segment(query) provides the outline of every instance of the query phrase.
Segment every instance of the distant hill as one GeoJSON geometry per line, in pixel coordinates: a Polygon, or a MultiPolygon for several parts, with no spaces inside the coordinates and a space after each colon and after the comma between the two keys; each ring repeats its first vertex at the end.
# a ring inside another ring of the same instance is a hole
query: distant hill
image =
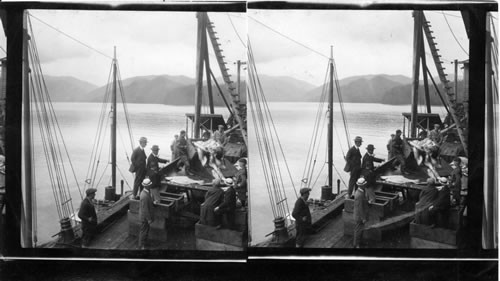
{"type": "MultiPolygon", "coordinates": [[[[401,75],[387,75],[384,74],[380,75],[371,75],[351,77],[346,78],[339,81],[343,102],[349,102],[380,103],[383,97],[387,92],[396,87],[400,87],[407,83],[411,83],[411,79],[401,75]]],[[[319,101],[323,90],[323,86],[320,86],[305,94],[304,96],[308,97],[305,101],[319,101]]],[[[336,93],[335,95],[335,100],[337,100],[336,93]]]]}
{"type": "Polygon", "coordinates": [[[306,101],[304,94],[314,89],[314,85],[307,82],[296,79],[290,77],[282,76],[277,76],[259,75],[259,78],[265,93],[267,101],[306,101]]]}
{"type": "Polygon", "coordinates": [[[44,79],[52,101],[61,102],[79,102],[88,100],[87,95],[90,92],[96,89],[98,86],[92,84],[69,76],[64,76],[58,77],[56,76],[44,75],[44,79]]]}

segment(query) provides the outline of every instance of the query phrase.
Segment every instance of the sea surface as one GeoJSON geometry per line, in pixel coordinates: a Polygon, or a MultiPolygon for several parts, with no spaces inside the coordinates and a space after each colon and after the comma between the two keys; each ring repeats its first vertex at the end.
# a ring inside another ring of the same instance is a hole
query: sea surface
{"type": "MultiPolygon", "coordinates": [[[[402,112],[411,112],[410,104],[399,106],[365,103],[344,103],[350,138],[348,145],[339,107],[334,107],[333,161],[334,167],[334,192],[336,192],[336,180],[341,179],[340,190],[347,189],[349,174],[343,171],[345,163],[344,156],[356,136],[360,136],[364,139],[360,150],[364,156],[367,144],[373,144],[375,148],[375,157],[387,159],[387,150],[386,146],[392,133],[399,129],[403,130],[404,122],[402,112]]],[[[288,208],[291,214],[297,197],[294,191],[294,185],[297,192],[300,188],[312,135],[318,107],[317,103],[280,103],[269,103],[270,110],[288,166],[289,174],[285,165],[285,160],[280,160],[280,168],[285,188],[288,208]]],[[[255,137],[255,128],[249,123],[249,168],[250,190],[250,218],[252,245],[270,238],[265,236],[274,230],[273,215],[261,159],[255,137]]],[[[326,140],[327,136],[326,128],[324,132],[319,134],[324,140],[317,155],[316,170],[318,175],[308,182],[314,182],[310,198],[321,198],[321,186],[327,184],[327,167],[326,140]]],[[[431,112],[440,114],[443,119],[446,112],[440,107],[433,107],[431,112]]],[[[252,120],[249,116],[248,120],[252,120]]]]}
{"type": "MultiPolygon", "coordinates": [[[[403,117],[401,113],[410,111],[410,105],[396,106],[373,104],[345,103],[345,108],[351,142],[347,144],[339,108],[334,108],[334,121],[336,129],[334,136],[334,179],[341,179],[341,189],[346,189],[345,184],[348,180],[348,174],[343,171],[344,163],[343,156],[352,144],[352,139],[356,136],[362,136],[364,141],[361,150],[364,155],[366,145],[374,144],[376,157],[387,158],[386,146],[391,134],[398,129],[403,129],[403,117]]],[[[64,161],[73,204],[76,212],[81,202],[79,189],[83,192],[88,174],[90,158],[96,134],[101,105],[97,103],[54,103],[54,107],[73,169],[69,165],[68,159],[64,161]]],[[[280,164],[285,184],[288,206],[291,213],[296,197],[293,186],[299,190],[318,105],[317,103],[292,103],[278,102],[269,104],[274,122],[292,177],[288,176],[282,159],[280,164]]],[[[128,109],[133,135],[133,147],[138,146],[138,140],[142,135],[148,138],[147,154],[153,144],[160,146],[160,157],[171,159],[170,145],[174,135],[187,126],[185,114],[194,112],[194,106],[173,106],[150,104],[128,104],[128,109]]],[[[273,231],[273,216],[262,168],[262,164],[255,140],[254,128],[249,115],[249,167],[250,225],[252,244],[265,240],[267,234],[273,231]]],[[[35,174],[33,178],[36,185],[36,216],[38,245],[52,240],[52,236],[60,231],[60,227],[54,198],[38,128],[35,127],[33,141],[35,174]]],[[[117,144],[118,184],[122,178],[125,182],[124,191],[131,190],[133,185],[133,176],[128,171],[128,163],[132,150],[123,115],[123,109],[119,106],[117,144]]],[[[101,178],[96,198],[104,199],[104,186],[110,185],[109,149],[107,147],[101,152],[100,168],[108,167],[105,171],[101,168],[98,178],[101,178]]],[[[325,165],[312,190],[311,198],[320,198],[321,187],[327,181],[325,165]]],[[[326,141],[323,141],[324,153],[318,153],[317,171],[326,162],[326,141]]],[[[218,107],[215,112],[228,117],[225,108],[218,107]]],[[[438,106],[432,110],[444,117],[444,111],[438,106]]],[[[326,140],[326,130],[321,136],[326,140]]],[[[109,137],[104,141],[109,143],[109,137]]]]}

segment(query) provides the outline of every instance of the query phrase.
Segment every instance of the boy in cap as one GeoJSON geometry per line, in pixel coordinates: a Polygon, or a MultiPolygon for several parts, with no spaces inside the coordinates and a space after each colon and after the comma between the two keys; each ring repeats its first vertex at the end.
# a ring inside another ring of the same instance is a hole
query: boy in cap
{"type": "Polygon", "coordinates": [[[361,137],[357,136],[354,140],[355,145],[350,148],[345,157],[346,165],[343,171],[350,172],[350,176],[348,188],[348,192],[347,197],[351,197],[354,190],[356,181],[359,177],[361,172],[361,153],[359,148],[363,141],[361,137]]]}
{"type": "Polygon", "coordinates": [[[141,137],[139,140],[139,146],[135,148],[131,156],[131,166],[129,170],[130,172],[135,173],[134,185],[133,190],[133,196],[138,199],[141,187],[141,184],[145,177],[147,172],[146,165],[146,161],[147,157],[144,149],[147,144],[147,138],[141,137]]]}
{"type": "Polygon", "coordinates": [[[307,204],[307,201],[309,197],[311,189],[309,188],[300,188],[300,196],[295,203],[292,215],[295,220],[296,226],[296,247],[301,249],[304,245],[305,240],[305,236],[311,226],[311,216],[309,208],[307,204]]]}
{"type": "Polygon", "coordinates": [[[238,162],[240,169],[236,174],[234,179],[235,185],[235,189],[238,195],[238,197],[244,208],[246,205],[248,188],[247,185],[247,171],[246,167],[247,163],[247,159],[242,158],[238,160],[238,162]]]}
{"type": "Polygon", "coordinates": [[[367,182],[364,178],[359,178],[356,183],[358,187],[355,193],[354,200],[354,216],[355,224],[353,238],[353,244],[354,248],[360,248],[360,241],[362,237],[364,226],[367,220],[368,210],[368,202],[367,197],[365,193],[365,186],[367,182]]]}
{"type": "Polygon", "coordinates": [[[154,208],[153,201],[152,197],[150,193],[150,189],[152,182],[147,178],[143,180],[142,184],[144,188],[141,192],[140,197],[140,204],[139,217],[141,224],[139,236],[139,249],[145,249],[145,244],[149,234],[150,226],[154,220],[154,208]]]}
{"type": "Polygon", "coordinates": [[[86,198],[82,201],[78,215],[81,221],[82,225],[82,247],[87,248],[95,234],[96,229],[97,225],[97,217],[93,202],[92,200],[95,198],[95,194],[97,190],[94,188],[90,188],[86,190],[86,198]]]}

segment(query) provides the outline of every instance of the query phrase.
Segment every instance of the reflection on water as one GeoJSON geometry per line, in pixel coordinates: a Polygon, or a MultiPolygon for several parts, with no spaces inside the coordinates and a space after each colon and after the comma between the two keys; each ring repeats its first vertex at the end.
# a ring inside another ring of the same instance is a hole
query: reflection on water
{"type": "MultiPolygon", "coordinates": [[[[97,128],[100,111],[102,105],[97,103],[54,103],[54,107],[63,136],[69,153],[76,177],[73,177],[69,163],[65,163],[74,208],[78,210],[81,200],[78,187],[83,190],[85,180],[88,176],[88,168],[97,128]]],[[[178,134],[180,130],[186,129],[186,122],[185,113],[192,113],[194,110],[193,106],[173,106],[149,104],[127,104],[132,129],[133,147],[138,146],[138,139],[142,136],[148,137],[148,144],[145,151],[149,155],[152,144],[157,144],[160,148],[160,157],[170,159],[171,155],[170,147],[174,134],[178,134]]],[[[59,232],[60,228],[49,176],[39,131],[35,128],[33,137],[34,149],[34,181],[36,185],[36,212],[38,244],[52,240],[51,236],[59,232]]],[[[119,105],[118,110],[117,155],[118,168],[117,173],[118,177],[117,184],[123,179],[125,183],[124,190],[132,189],[133,183],[133,176],[128,171],[129,164],[127,159],[131,156],[132,150],[122,109],[119,105]]],[[[109,166],[100,181],[96,199],[104,199],[104,187],[111,184],[111,170],[109,166]]],[[[104,167],[109,164],[111,158],[110,151],[102,151],[100,166],[104,167]]],[[[225,119],[229,117],[221,107],[214,110],[223,114],[225,119]]],[[[100,178],[103,170],[102,168],[98,178],[100,178]]],[[[117,193],[121,190],[118,185],[117,193]]],[[[105,142],[109,143],[109,135],[108,138],[105,142]]],[[[109,129],[105,132],[109,134],[109,129]]]]}
{"type": "MultiPolygon", "coordinates": [[[[374,104],[344,103],[350,135],[350,143],[348,144],[344,131],[340,109],[334,106],[334,119],[335,127],[333,140],[334,158],[334,183],[337,179],[341,180],[341,190],[345,188],[350,176],[342,170],[345,164],[344,157],[349,147],[353,145],[352,139],[356,136],[362,136],[364,141],[361,147],[362,156],[366,151],[366,146],[372,143],[375,147],[375,155],[380,158],[387,159],[387,150],[386,146],[391,134],[398,129],[403,129],[403,119],[402,112],[410,112],[410,105],[397,106],[374,104]]],[[[291,181],[287,172],[282,172],[286,187],[288,205],[291,213],[296,197],[293,186],[299,191],[313,129],[318,103],[270,103],[270,109],[285,155],[292,177],[291,181]]],[[[249,154],[250,162],[249,167],[251,215],[251,228],[252,244],[266,240],[265,236],[273,231],[273,218],[269,199],[262,169],[262,165],[255,139],[254,127],[249,123],[249,154]]],[[[321,174],[311,192],[311,198],[320,198],[321,192],[320,186],[327,184],[326,130],[323,134],[323,153],[318,155],[316,167],[318,171],[324,166],[321,174]]],[[[432,111],[439,114],[444,118],[445,112],[439,107],[433,107],[432,111]]]]}

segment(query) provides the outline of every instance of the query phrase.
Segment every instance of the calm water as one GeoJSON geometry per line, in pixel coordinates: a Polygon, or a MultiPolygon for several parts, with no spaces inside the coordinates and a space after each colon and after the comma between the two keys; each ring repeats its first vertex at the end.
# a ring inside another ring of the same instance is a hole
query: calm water
{"type": "MultiPolygon", "coordinates": [[[[96,103],[53,103],[65,142],[70,155],[76,178],[71,173],[71,168],[66,168],[75,211],[78,209],[81,201],[77,185],[83,190],[97,128],[101,105],[96,103]]],[[[174,106],[147,104],[128,104],[128,110],[132,128],[134,147],[138,146],[138,139],[142,136],[147,137],[149,141],[145,151],[149,154],[152,145],[157,144],[160,148],[160,157],[171,159],[170,145],[174,135],[186,127],[186,119],[185,114],[194,112],[194,106],[174,106]]],[[[38,243],[48,242],[60,229],[55,203],[38,129],[36,128],[34,138],[35,152],[35,171],[38,237],[38,243]]],[[[120,112],[124,112],[122,108],[118,108],[117,158],[118,166],[117,194],[119,190],[119,180],[125,179],[124,191],[132,189],[133,185],[133,179],[132,174],[128,172],[128,166],[127,155],[130,159],[132,150],[123,116],[120,112]]],[[[109,165],[100,182],[96,198],[104,199],[104,187],[111,184],[111,170],[109,165]]],[[[106,147],[102,153],[100,166],[105,167],[108,162],[110,149],[106,147]]],[[[215,108],[216,112],[228,117],[224,108],[215,108]]],[[[104,172],[101,168],[98,178],[104,172]]],[[[104,143],[109,143],[109,137],[104,143]]],[[[67,160],[64,164],[69,167],[67,160]]]]}
{"type": "MultiPolygon", "coordinates": [[[[348,146],[341,120],[340,109],[334,108],[334,121],[338,135],[334,134],[334,181],[341,178],[341,189],[347,189],[343,182],[348,183],[349,175],[343,171],[345,162],[343,158],[355,136],[362,136],[364,141],[361,147],[362,156],[366,152],[365,147],[372,143],[375,147],[375,155],[380,158],[388,159],[386,145],[392,133],[399,129],[403,129],[403,117],[401,113],[410,111],[410,105],[394,106],[377,104],[344,103],[351,140],[348,146]]],[[[314,124],[318,103],[271,103],[270,107],[272,114],[292,177],[291,180],[287,172],[283,173],[290,212],[292,211],[296,198],[292,184],[299,190],[314,124]]],[[[252,244],[266,240],[265,235],[273,231],[273,216],[267,189],[265,184],[262,166],[255,140],[252,124],[249,124],[249,148],[250,156],[249,174],[250,182],[251,228],[252,244]]],[[[321,186],[327,184],[327,168],[326,165],[311,193],[311,198],[320,198],[321,192],[321,186]]],[[[326,161],[326,142],[324,140],[322,153],[318,155],[317,171],[326,161]]],[[[444,114],[439,107],[431,109],[436,113],[444,114]]],[[[326,140],[326,130],[322,136],[326,140]]]]}

